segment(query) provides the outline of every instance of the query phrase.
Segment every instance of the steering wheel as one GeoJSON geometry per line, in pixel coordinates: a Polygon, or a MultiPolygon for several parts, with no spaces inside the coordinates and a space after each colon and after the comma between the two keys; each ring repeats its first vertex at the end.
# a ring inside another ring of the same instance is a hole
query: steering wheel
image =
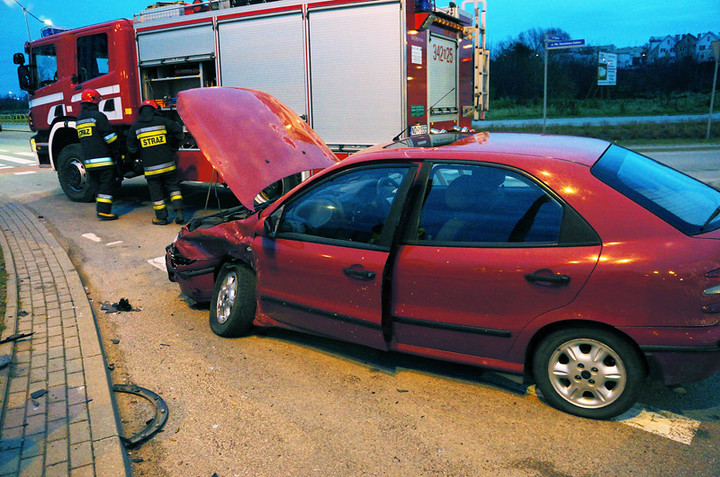
{"type": "Polygon", "coordinates": [[[379,179],[376,185],[376,196],[378,203],[389,204],[391,203],[400,185],[397,181],[389,177],[386,176],[379,179]]]}

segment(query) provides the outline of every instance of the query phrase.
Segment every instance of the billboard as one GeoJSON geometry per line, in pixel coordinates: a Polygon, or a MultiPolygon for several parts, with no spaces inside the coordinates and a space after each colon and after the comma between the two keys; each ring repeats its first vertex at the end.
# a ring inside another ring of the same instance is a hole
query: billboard
{"type": "Polygon", "coordinates": [[[598,59],[598,86],[616,86],[617,62],[617,55],[612,53],[603,52],[599,52],[598,59]]]}

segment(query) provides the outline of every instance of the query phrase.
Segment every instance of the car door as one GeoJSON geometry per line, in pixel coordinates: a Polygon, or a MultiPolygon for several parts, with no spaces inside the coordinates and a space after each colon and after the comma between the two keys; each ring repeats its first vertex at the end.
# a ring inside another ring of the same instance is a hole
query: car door
{"type": "Polygon", "coordinates": [[[558,197],[533,178],[517,170],[469,163],[436,163],[423,172],[427,177],[425,189],[414,212],[404,240],[398,251],[393,278],[392,316],[395,348],[422,354],[453,353],[502,359],[519,332],[535,317],[568,304],[575,298],[596,265],[600,251],[600,241],[588,224],[558,197]]]}
{"type": "Polygon", "coordinates": [[[385,164],[359,167],[339,171],[291,199],[272,215],[278,220],[274,238],[258,237],[255,248],[259,307],[262,317],[293,328],[380,348],[386,348],[382,325],[382,306],[383,276],[402,200],[417,167],[412,164],[385,164]]]}

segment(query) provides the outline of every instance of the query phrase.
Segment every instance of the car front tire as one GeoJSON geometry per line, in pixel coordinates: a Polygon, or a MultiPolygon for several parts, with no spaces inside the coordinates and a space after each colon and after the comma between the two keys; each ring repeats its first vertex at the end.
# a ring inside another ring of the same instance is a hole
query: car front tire
{"type": "Polygon", "coordinates": [[[215,334],[225,337],[233,337],[246,335],[251,331],[256,309],[255,289],[256,277],[252,270],[239,264],[227,263],[221,269],[216,280],[210,304],[209,323],[212,330],[215,334]]]}
{"type": "Polygon", "coordinates": [[[607,419],[622,414],[633,406],[640,394],[647,375],[645,364],[642,355],[627,339],[607,330],[587,328],[573,328],[554,332],[545,337],[534,352],[533,369],[534,379],[544,398],[551,406],[568,413],[582,417],[594,419],[607,419]]]}

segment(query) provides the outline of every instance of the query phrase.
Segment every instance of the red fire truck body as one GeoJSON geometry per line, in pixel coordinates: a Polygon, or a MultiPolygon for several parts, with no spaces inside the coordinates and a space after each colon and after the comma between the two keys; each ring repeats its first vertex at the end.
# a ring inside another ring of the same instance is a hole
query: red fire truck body
{"type": "MultiPolygon", "coordinates": [[[[64,191],[72,200],[85,201],[94,198],[94,185],[85,172],[74,124],[80,109],[80,93],[89,87],[98,90],[103,97],[100,107],[123,140],[126,129],[135,121],[139,104],[146,99],[155,99],[164,113],[178,120],[174,104],[178,91],[197,87],[234,86],[264,90],[281,100],[311,125],[339,156],[400,136],[467,127],[487,109],[487,52],[484,39],[484,11],[475,0],[473,16],[452,5],[446,9],[435,8],[428,0],[285,0],[266,3],[223,1],[150,7],[130,20],[123,19],[53,34],[26,44],[27,65],[22,54],[15,55],[21,87],[30,92],[30,122],[39,166],[56,169],[64,191]]],[[[215,181],[218,177],[189,137],[178,152],[178,164],[184,181],[215,181]]],[[[120,176],[133,176],[131,171],[119,170],[120,176]]]]}

